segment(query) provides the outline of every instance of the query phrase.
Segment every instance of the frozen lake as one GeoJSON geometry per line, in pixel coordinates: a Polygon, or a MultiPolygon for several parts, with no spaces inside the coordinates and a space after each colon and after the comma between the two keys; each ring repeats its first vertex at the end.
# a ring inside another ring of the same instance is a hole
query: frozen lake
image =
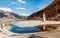
{"type": "Polygon", "coordinates": [[[20,22],[12,23],[12,29],[11,27],[10,31],[16,33],[21,33],[19,34],[24,33],[32,33],[37,32],[41,32],[41,30],[33,26],[43,25],[48,24],[60,24],[60,22],[58,21],[44,21],[46,22],[40,21],[18,21],[20,22]]]}
{"type": "Polygon", "coordinates": [[[21,33],[19,34],[24,33],[30,33],[41,32],[41,30],[35,27],[35,26],[48,24],[60,24],[60,21],[44,21],[46,22],[41,21],[31,20],[27,21],[23,21],[15,22],[11,22],[9,23],[13,25],[5,25],[7,26],[3,25],[4,28],[3,31],[5,30],[6,34],[8,32],[9,33],[13,32],[14,33],[21,33]],[[7,28],[7,29],[6,30],[6,28],[7,28]]]}
{"type": "Polygon", "coordinates": [[[39,21],[34,20],[30,20],[28,21],[23,21],[15,22],[14,24],[20,27],[32,27],[40,25],[51,24],[60,24],[60,21],[47,21],[43,22],[45,21],[41,21],[37,20],[39,21]]]}

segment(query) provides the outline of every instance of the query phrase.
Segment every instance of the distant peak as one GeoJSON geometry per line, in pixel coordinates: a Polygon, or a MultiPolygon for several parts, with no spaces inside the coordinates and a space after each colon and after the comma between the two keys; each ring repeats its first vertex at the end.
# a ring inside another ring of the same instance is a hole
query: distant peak
{"type": "Polygon", "coordinates": [[[0,10],[3,10],[1,11],[8,12],[6,11],[11,12],[12,12],[12,9],[10,8],[0,8],[0,10]]]}
{"type": "Polygon", "coordinates": [[[19,14],[22,16],[29,16],[29,14],[19,14]]]}

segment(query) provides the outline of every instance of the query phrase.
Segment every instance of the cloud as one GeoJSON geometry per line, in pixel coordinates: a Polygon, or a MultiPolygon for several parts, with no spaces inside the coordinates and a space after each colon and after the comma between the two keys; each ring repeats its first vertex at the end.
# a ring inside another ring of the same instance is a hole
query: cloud
{"type": "Polygon", "coordinates": [[[21,10],[25,10],[25,8],[18,8],[18,7],[15,9],[21,10]]]}
{"type": "Polygon", "coordinates": [[[17,4],[17,2],[11,2],[11,4],[17,4]]]}
{"type": "Polygon", "coordinates": [[[12,11],[12,9],[10,8],[0,7],[0,10],[2,10],[6,12],[7,11],[13,12],[12,11]]]}
{"type": "Polygon", "coordinates": [[[18,2],[19,3],[26,4],[26,1],[22,0],[17,0],[18,2]]]}

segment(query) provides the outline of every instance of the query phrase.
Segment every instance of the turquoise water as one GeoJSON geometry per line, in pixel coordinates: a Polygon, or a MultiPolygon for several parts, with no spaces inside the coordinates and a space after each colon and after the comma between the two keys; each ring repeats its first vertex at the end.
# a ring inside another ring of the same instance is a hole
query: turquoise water
{"type": "Polygon", "coordinates": [[[12,32],[17,33],[21,33],[19,34],[24,33],[30,33],[41,32],[41,30],[35,27],[19,27],[15,25],[14,24],[10,30],[12,32]]]}

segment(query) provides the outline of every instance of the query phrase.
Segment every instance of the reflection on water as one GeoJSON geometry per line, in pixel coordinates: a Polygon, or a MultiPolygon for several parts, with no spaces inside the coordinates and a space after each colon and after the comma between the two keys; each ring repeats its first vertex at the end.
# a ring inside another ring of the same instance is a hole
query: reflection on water
{"type": "Polygon", "coordinates": [[[37,32],[41,32],[41,30],[35,27],[19,27],[15,25],[14,24],[10,30],[11,32],[18,33],[32,33],[37,32]]]}

